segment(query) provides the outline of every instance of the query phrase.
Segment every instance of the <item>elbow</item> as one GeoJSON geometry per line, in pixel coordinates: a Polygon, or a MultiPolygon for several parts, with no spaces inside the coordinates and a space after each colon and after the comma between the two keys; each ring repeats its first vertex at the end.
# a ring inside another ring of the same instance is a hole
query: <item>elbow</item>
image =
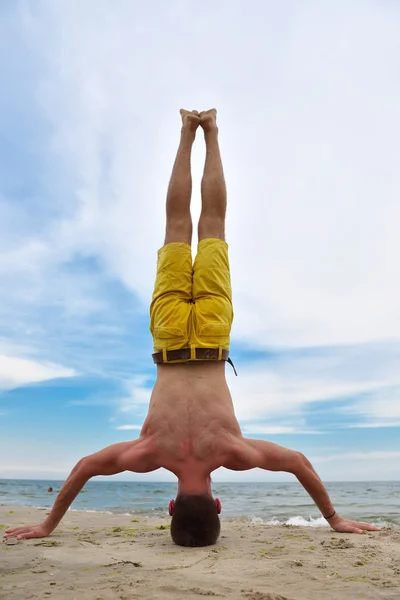
{"type": "Polygon", "coordinates": [[[76,466],[76,470],[83,475],[90,477],[92,476],[93,466],[90,456],[86,456],[79,460],[76,466]]]}
{"type": "Polygon", "coordinates": [[[77,470],[80,469],[86,465],[88,461],[88,457],[82,457],[77,463],[75,467],[77,470]]]}
{"type": "Polygon", "coordinates": [[[304,454],[300,452],[294,450],[291,462],[291,472],[295,475],[297,475],[301,473],[307,465],[308,461],[308,460],[304,454]]]}

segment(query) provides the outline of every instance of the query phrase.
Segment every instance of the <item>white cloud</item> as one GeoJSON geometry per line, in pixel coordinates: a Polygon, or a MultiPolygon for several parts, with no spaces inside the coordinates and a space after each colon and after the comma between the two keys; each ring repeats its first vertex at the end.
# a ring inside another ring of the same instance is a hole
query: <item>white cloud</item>
{"type": "Polygon", "coordinates": [[[124,382],[127,394],[121,398],[117,399],[116,403],[118,407],[118,411],[121,413],[134,413],[138,407],[142,407],[149,404],[152,389],[148,385],[149,377],[145,375],[138,375],[124,382]]]}
{"type": "Polygon", "coordinates": [[[297,434],[319,434],[324,432],[312,430],[303,429],[299,429],[294,426],[287,426],[277,425],[273,426],[251,425],[246,424],[242,430],[244,434],[255,434],[274,435],[297,434]]]}
{"type": "Polygon", "coordinates": [[[383,428],[381,427],[388,428],[393,427],[397,428],[400,427],[400,421],[392,420],[394,421],[387,421],[383,420],[373,422],[369,421],[347,426],[350,428],[362,428],[360,429],[369,428],[373,429],[378,428],[383,428]]]}
{"type": "Polygon", "coordinates": [[[118,426],[115,428],[118,430],[140,430],[142,427],[142,425],[133,425],[128,424],[124,425],[118,426]]]}
{"type": "Polygon", "coordinates": [[[12,473],[14,478],[16,473],[23,473],[23,477],[27,474],[39,474],[40,477],[43,473],[47,473],[51,474],[44,477],[54,476],[58,476],[62,479],[71,469],[71,467],[55,467],[39,465],[33,465],[19,464],[15,464],[7,465],[0,465],[0,473],[12,473]]]}
{"type": "Polygon", "coordinates": [[[0,355],[0,388],[7,389],[30,383],[34,383],[59,378],[73,377],[77,373],[72,369],[66,368],[57,364],[40,362],[34,360],[2,355],[0,355]]]}
{"type": "Polygon", "coordinates": [[[391,460],[400,458],[400,451],[373,451],[371,452],[355,452],[335,454],[323,457],[317,457],[312,460],[316,463],[339,461],[360,461],[391,460]]]}
{"type": "Polygon", "coordinates": [[[399,344],[389,347],[385,345],[365,346],[358,347],[327,348],[293,352],[283,351],[269,360],[253,362],[246,365],[236,365],[240,374],[237,378],[228,370],[227,375],[234,402],[236,415],[245,429],[251,426],[254,420],[256,427],[272,428],[277,427],[293,427],[297,432],[310,430],[305,421],[304,411],[314,403],[323,403],[328,411],[334,409],[356,425],[371,422],[393,423],[400,420],[398,397],[400,386],[399,344]]]}
{"type": "Polygon", "coordinates": [[[263,418],[273,418],[284,417],[288,414],[296,417],[305,406],[314,402],[328,401],[335,401],[369,391],[371,384],[363,382],[334,381],[329,379],[307,378],[298,373],[287,379],[275,373],[253,369],[249,369],[240,373],[240,380],[232,382],[231,386],[234,397],[236,414],[239,420],[245,421],[263,418]]]}

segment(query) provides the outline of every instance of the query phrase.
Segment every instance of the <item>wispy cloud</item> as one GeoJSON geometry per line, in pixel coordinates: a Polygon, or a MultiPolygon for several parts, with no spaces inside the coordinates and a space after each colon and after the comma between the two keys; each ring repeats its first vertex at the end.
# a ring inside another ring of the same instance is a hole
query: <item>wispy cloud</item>
{"type": "Polygon", "coordinates": [[[322,457],[318,457],[314,458],[314,462],[319,463],[323,462],[346,461],[369,461],[382,460],[382,461],[398,459],[400,458],[400,451],[373,451],[371,452],[356,452],[348,453],[332,454],[328,456],[322,457]]]}
{"type": "Polygon", "coordinates": [[[123,383],[127,394],[117,400],[118,411],[122,413],[128,413],[137,412],[139,407],[148,406],[152,390],[152,386],[151,385],[152,381],[150,377],[145,375],[139,375],[123,383]]]}
{"type": "Polygon", "coordinates": [[[400,420],[387,421],[383,419],[382,420],[373,422],[367,421],[363,423],[360,423],[348,425],[349,428],[367,429],[369,428],[373,429],[380,428],[400,428],[400,420]]]}
{"type": "MultiPolygon", "coordinates": [[[[296,431],[320,430],[321,426],[310,426],[306,420],[307,413],[316,405],[328,415],[340,416],[346,421],[340,426],[361,425],[372,421],[384,423],[398,421],[400,416],[398,398],[400,382],[399,359],[399,345],[372,344],[355,346],[276,350],[264,359],[253,360],[239,368],[239,377],[235,377],[228,371],[228,378],[234,399],[236,415],[245,429],[256,421],[256,426],[265,428],[265,432],[274,428],[291,427],[296,431]]],[[[332,428],[332,418],[329,418],[329,427],[332,428]]]]}
{"type": "Polygon", "coordinates": [[[29,383],[33,383],[52,379],[72,377],[77,374],[73,369],[67,368],[51,363],[46,363],[23,358],[0,355],[0,389],[7,389],[20,386],[29,383]]]}
{"type": "Polygon", "coordinates": [[[295,426],[286,426],[278,425],[274,426],[250,425],[245,425],[243,429],[243,433],[248,434],[276,435],[284,435],[288,434],[305,435],[321,434],[326,432],[309,429],[302,429],[295,426]]]}

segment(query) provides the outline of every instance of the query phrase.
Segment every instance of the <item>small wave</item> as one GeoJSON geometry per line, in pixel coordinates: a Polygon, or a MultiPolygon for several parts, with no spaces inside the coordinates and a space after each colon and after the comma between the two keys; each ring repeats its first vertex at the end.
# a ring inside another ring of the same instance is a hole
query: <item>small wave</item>
{"type": "Polygon", "coordinates": [[[254,516],[250,518],[250,523],[253,525],[263,525],[280,526],[285,525],[313,527],[324,527],[322,526],[330,527],[326,521],[323,517],[315,518],[311,517],[307,520],[300,516],[293,516],[286,520],[280,520],[276,518],[273,518],[269,520],[265,520],[260,517],[254,517],[254,516]]]}
{"type": "Polygon", "coordinates": [[[68,511],[73,512],[81,512],[92,513],[107,514],[111,515],[115,513],[112,512],[103,510],[91,509],[75,509],[69,508],[68,511]]]}
{"type": "Polygon", "coordinates": [[[384,520],[377,520],[373,521],[371,520],[367,520],[367,522],[369,522],[374,525],[381,528],[393,528],[397,529],[398,527],[399,526],[395,523],[390,521],[384,520]]]}
{"type": "MultiPolygon", "coordinates": [[[[323,517],[314,518],[310,516],[308,520],[300,516],[293,516],[286,520],[280,520],[276,518],[265,520],[260,517],[250,517],[250,525],[260,525],[279,526],[286,525],[302,527],[330,527],[323,517]]],[[[382,519],[366,519],[367,522],[381,528],[397,528],[395,523],[382,519]]],[[[360,519],[361,522],[364,519],[360,519]]]]}

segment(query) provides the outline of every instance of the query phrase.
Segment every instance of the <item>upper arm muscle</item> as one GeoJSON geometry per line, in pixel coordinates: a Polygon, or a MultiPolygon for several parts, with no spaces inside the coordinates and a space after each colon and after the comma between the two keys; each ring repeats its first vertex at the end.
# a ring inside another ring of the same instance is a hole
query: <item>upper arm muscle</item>
{"type": "Polygon", "coordinates": [[[248,468],[253,468],[257,467],[272,471],[280,471],[293,472],[296,468],[298,453],[294,451],[274,443],[262,440],[245,439],[244,441],[251,449],[250,453],[252,466],[248,468]]]}
{"type": "Polygon", "coordinates": [[[91,472],[91,476],[100,475],[111,475],[120,473],[126,470],[136,470],[140,471],[141,463],[140,457],[135,442],[121,442],[107,447],[100,451],[86,457],[85,461],[86,469],[91,472]]]}

